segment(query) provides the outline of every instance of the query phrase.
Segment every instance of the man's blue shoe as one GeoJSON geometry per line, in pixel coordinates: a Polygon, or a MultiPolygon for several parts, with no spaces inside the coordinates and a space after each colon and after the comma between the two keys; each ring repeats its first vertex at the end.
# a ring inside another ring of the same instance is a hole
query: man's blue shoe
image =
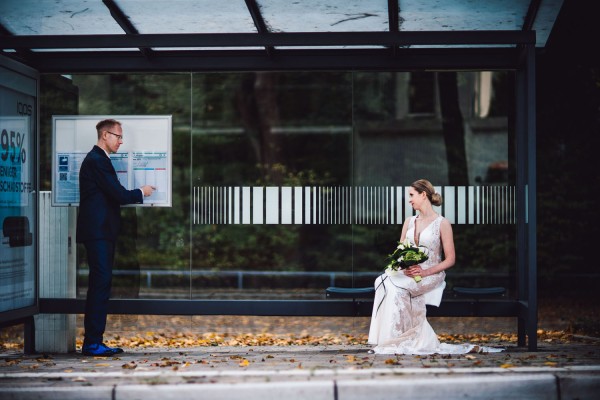
{"type": "Polygon", "coordinates": [[[82,355],[93,356],[111,356],[116,354],[123,353],[123,349],[117,347],[113,348],[107,346],[102,343],[88,344],[83,345],[82,350],[82,355]]]}

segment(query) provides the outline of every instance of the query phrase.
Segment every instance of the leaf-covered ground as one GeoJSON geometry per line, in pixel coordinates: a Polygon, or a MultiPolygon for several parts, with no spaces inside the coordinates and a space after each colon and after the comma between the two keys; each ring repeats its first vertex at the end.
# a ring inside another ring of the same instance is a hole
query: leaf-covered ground
{"type": "MultiPolygon", "coordinates": [[[[179,348],[203,346],[271,346],[340,345],[367,345],[367,335],[354,336],[347,334],[333,335],[329,334],[321,335],[309,335],[297,336],[293,334],[274,335],[269,333],[219,334],[214,332],[201,334],[192,332],[171,334],[163,332],[155,332],[149,331],[144,333],[128,336],[113,335],[107,341],[110,346],[115,346],[133,348],[143,348],[162,347],[179,348]]],[[[440,340],[447,343],[466,343],[464,342],[493,345],[517,344],[517,334],[506,334],[502,333],[484,334],[470,333],[472,334],[437,334],[440,340]]],[[[538,330],[538,340],[548,342],[569,343],[573,341],[577,341],[578,337],[563,331],[550,331],[538,330]]],[[[81,345],[81,340],[78,340],[78,345],[81,345]]]]}
{"type": "MultiPolygon", "coordinates": [[[[267,317],[245,316],[196,316],[192,317],[172,316],[110,315],[104,340],[110,345],[131,348],[179,348],[203,346],[276,346],[337,345],[366,345],[370,319],[365,317],[350,318],[344,317],[267,317]]],[[[539,306],[538,343],[567,343],[588,340],[600,342],[598,329],[600,319],[596,305],[592,301],[573,298],[541,300],[539,306]]],[[[515,318],[439,318],[430,318],[430,322],[442,342],[453,343],[478,343],[492,345],[508,345],[517,343],[517,327],[515,318]]],[[[0,350],[21,349],[23,345],[22,326],[3,328],[0,334],[0,350]]],[[[76,318],[77,328],[77,347],[81,346],[83,332],[82,325],[82,316],[78,314],[76,318]]]]}

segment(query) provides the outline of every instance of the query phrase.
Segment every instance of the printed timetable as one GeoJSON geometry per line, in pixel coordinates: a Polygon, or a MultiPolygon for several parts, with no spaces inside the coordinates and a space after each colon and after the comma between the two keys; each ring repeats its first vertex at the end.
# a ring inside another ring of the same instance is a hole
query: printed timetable
{"type": "Polygon", "coordinates": [[[167,201],[167,193],[165,190],[168,181],[167,152],[133,152],[132,158],[133,170],[133,187],[140,187],[146,184],[157,188],[147,199],[157,204],[167,201]]]}

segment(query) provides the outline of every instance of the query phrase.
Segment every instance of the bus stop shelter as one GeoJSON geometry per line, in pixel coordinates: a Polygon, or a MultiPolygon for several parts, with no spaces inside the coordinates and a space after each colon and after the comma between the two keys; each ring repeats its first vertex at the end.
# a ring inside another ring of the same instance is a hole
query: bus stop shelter
{"type": "MultiPolygon", "coordinates": [[[[217,71],[308,71],[328,70],[377,71],[511,70],[515,72],[516,191],[517,273],[517,299],[481,304],[478,312],[484,316],[513,316],[519,318],[519,345],[537,349],[536,172],[535,78],[536,50],[544,47],[562,5],[562,0],[524,0],[473,2],[464,0],[440,1],[434,0],[316,1],[298,2],[273,0],[197,1],[72,0],[63,2],[25,0],[0,3],[0,59],[5,70],[16,71],[39,83],[40,74],[217,71]]],[[[111,300],[110,312],[123,314],[342,315],[370,315],[372,302],[312,300],[267,301],[257,300],[127,300],[111,300]]],[[[36,291],[29,303],[0,311],[0,323],[5,324],[24,322],[30,328],[31,316],[41,313],[70,313],[83,311],[83,300],[41,298],[36,291]]],[[[443,306],[431,315],[469,315],[472,301],[466,300],[443,306]]],[[[0,74],[0,85],[10,85],[14,80],[9,73],[0,74]]],[[[39,110],[38,92],[35,96],[39,110]]]]}

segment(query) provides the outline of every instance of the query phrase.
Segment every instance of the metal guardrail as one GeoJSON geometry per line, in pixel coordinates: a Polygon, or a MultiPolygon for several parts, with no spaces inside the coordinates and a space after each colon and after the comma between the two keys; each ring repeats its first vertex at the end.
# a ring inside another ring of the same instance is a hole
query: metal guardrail
{"type": "MultiPolygon", "coordinates": [[[[113,270],[113,276],[145,276],[146,287],[152,288],[153,277],[169,276],[193,278],[206,276],[209,277],[236,277],[237,283],[237,289],[244,289],[244,281],[245,277],[266,276],[298,278],[306,277],[329,278],[329,286],[335,286],[337,278],[368,277],[372,277],[373,281],[381,272],[358,272],[320,271],[316,272],[298,271],[257,271],[237,270],[223,271],[201,270],[186,271],[142,269],[140,270],[113,270]]],[[[86,269],[78,269],[78,276],[88,276],[88,270],[86,269]]]]}
{"type": "MultiPolygon", "coordinates": [[[[383,271],[352,272],[336,271],[260,271],[238,270],[219,271],[209,270],[172,270],[150,269],[141,269],[139,270],[113,270],[113,276],[136,276],[145,277],[146,288],[152,288],[154,278],[164,276],[189,278],[190,279],[200,277],[235,277],[237,282],[237,289],[244,289],[244,282],[245,278],[256,277],[278,277],[301,278],[329,278],[329,286],[336,286],[336,279],[365,278],[372,278],[373,282],[383,271]]],[[[481,278],[483,273],[477,272],[475,273],[452,273],[453,278],[481,278]]],[[[509,273],[486,273],[484,277],[495,279],[509,279],[509,273]]],[[[87,276],[89,270],[85,269],[78,269],[78,276],[87,276]]]]}
{"type": "MultiPolygon", "coordinates": [[[[372,278],[373,282],[383,271],[376,271],[349,272],[341,271],[273,271],[229,270],[225,271],[203,270],[175,270],[153,269],[127,270],[122,269],[120,270],[113,270],[113,276],[134,276],[145,277],[145,284],[147,288],[152,288],[153,282],[155,278],[164,276],[188,278],[189,279],[201,277],[236,277],[237,289],[244,289],[244,282],[246,278],[255,277],[263,277],[316,278],[329,278],[329,286],[336,286],[337,279],[366,278],[372,278]]],[[[493,273],[485,272],[459,272],[451,271],[451,279],[476,279],[484,277],[493,280],[511,279],[510,273],[500,272],[493,273]]],[[[586,274],[562,274],[555,277],[557,279],[575,279],[600,280],[600,274],[592,273],[586,274]]],[[[78,276],[87,276],[88,272],[87,268],[80,268],[77,272],[78,276]]]]}

